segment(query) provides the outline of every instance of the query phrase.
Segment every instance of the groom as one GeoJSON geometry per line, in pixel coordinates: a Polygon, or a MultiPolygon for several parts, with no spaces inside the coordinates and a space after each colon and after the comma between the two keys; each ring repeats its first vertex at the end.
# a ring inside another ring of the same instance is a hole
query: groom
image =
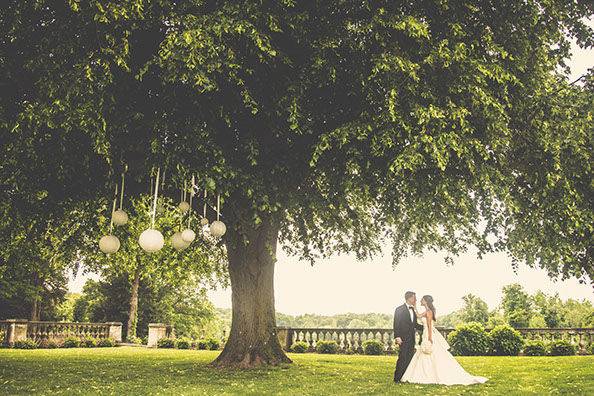
{"type": "Polygon", "coordinates": [[[396,308],[394,316],[394,335],[396,342],[399,346],[399,353],[394,376],[394,382],[400,382],[415,352],[415,330],[422,330],[423,326],[417,323],[417,318],[415,310],[416,302],[416,294],[408,290],[405,294],[405,304],[396,308]]]}

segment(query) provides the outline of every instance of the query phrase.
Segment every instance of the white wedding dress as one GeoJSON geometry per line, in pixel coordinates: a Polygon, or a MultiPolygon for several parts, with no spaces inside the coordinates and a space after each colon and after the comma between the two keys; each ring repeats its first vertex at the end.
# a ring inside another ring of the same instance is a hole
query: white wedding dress
{"type": "MultiPolygon", "coordinates": [[[[402,379],[402,382],[425,384],[464,385],[478,384],[486,382],[488,378],[473,376],[465,371],[449,351],[450,346],[440,332],[436,330],[433,324],[433,346],[425,347],[418,346],[416,352],[411,361],[402,379]]],[[[429,332],[426,318],[422,316],[421,320],[424,328],[422,338],[422,346],[430,344],[428,337],[429,332]]]]}

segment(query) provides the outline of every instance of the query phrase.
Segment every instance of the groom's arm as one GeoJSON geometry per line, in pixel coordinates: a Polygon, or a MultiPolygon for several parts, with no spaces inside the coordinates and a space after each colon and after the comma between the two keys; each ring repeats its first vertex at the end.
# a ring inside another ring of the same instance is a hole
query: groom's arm
{"type": "Polygon", "coordinates": [[[402,337],[401,336],[400,331],[401,325],[400,327],[399,308],[396,308],[394,314],[393,328],[394,332],[394,338],[402,337]]]}

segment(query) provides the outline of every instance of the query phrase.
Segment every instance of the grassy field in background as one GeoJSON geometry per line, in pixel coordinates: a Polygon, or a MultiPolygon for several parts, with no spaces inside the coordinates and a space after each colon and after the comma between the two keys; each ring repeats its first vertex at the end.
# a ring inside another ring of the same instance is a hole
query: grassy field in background
{"type": "Polygon", "coordinates": [[[173,350],[121,347],[116,348],[32,350],[0,349],[0,394],[121,394],[222,395],[245,394],[262,395],[267,394],[290,395],[376,395],[394,394],[411,395],[536,394],[594,395],[594,356],[554,357],[459,357],[459,361],[470,373],[490,378],[486,384],[463,387],[425,386],[409,384],[393,384],[392,379],[395,356],[376,356],[300,354],[290,354],[294,364],[276,368],[238,371],[214,369],[206,365],[217,356],[218,351],[173,350]]]}

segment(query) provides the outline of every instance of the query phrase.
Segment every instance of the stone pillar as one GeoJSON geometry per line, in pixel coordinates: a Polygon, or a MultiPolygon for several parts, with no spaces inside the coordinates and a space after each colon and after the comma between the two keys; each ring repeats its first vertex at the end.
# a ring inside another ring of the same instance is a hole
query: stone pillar
{"type": "Polygon", "coordinates": [[[5,321],[8,322],[8,327],[6,335],[4,342],[4,345],[9,346],[13,346],[15,342],[27,339],[28,320],[24,319],[9,319],[5,321]]]}
{"type": "Polygon", "coordinates": [[[156,347],[159,339],[168,337],[167,330],[168,326],[166,324],[158,323],[150,323],[149,328],[147,346],[150,347],[156,347]]]}
{"type": "Polygon", "coordinates": [[[122,341],[122,326],[123,326],[121,322],[106,322],[107,325],[109,325],[109,337],[114,339],[116,342],[121,343],[122,341]]]}
{"type": "Polygon", "coordinates": [[[277,326],[276,330],[277,334],[277,337],[281,345],[285,350],[286,351],[290,351],[293,342],[292,337],[292,332],[290,328],[288,327],[281,326],[277,326]]]}

